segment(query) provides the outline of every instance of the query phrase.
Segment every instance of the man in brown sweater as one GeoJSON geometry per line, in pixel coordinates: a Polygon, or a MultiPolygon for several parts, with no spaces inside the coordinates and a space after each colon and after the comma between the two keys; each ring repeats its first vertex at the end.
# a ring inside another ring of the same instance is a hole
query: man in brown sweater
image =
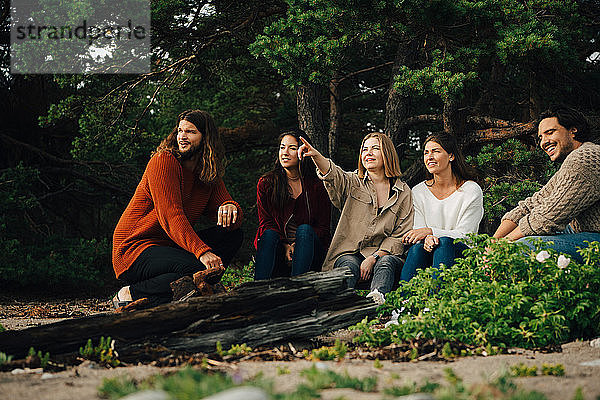
{"type": "Polygon", "coordinates": [[[208,268],[222,269],[226,267],[241,245],[243,235],[240,229],[242,214],[239,204],[233,201],[222,180],[224,172],[223,157],[224,152],[219,133],[211,116],[202,110],[187,110],[179,115],[176,125],[168,136],[163,140],[150,160],[135,193],[116,226],[113,237],[113,267],[117,278],[125,284],[113,298],[114,307],[127,305],[133,301],[146,298],[149,305],[155,305],[171,301],[173,294],[169,283],[208,268]],[[218,224],[197,232],[193,227],[202,215],[218,224]]]}
{"type": "Polygon", "coordinates": [[[542,113],[538,126],[538,137],[541,147],[548,155],[552,161],[563,163],[559,169],[543,188],[518,204],[514,209],[504,215],[494,237],[521,241],[533,249],[532,239],[554,242],[550,247],[562,253],[568,254],[581,262],[581,257],[577,252],[577,247],[587,247],[585,241],[600,241],[600,145],[592,143],[589,125],[584,116],[576,110],[562,106],[558,106],[542,113]]]}

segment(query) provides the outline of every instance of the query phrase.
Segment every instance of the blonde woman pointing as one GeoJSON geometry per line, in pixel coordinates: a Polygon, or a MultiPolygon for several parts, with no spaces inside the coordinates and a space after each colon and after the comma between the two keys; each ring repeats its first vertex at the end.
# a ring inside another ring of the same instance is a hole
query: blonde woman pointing
{"type": "Polygon", "coordinates": [[[358,171],[346,172],[330,160],[326,158],[305,140],[298,151],[300,158],[310,157],[316,165],[318,177],[323,180],[327,192],[333,205],[341,210],[341,216],[322,269],[329,270],[333,268],[347,268],[353,273],[348,285],[353,288],[358,281],[371,281],[369,297],[379,304],[383,303],[385,299],[384,295],[392,289],[396,273],[400,270],[403,261],[404,245],[401,237],[413,227],[413,208],[410,188],[400,178],[400,168],[398,156],[389,137],[381,133],[370,133],[363,138],[359,154],[358,171]]]}

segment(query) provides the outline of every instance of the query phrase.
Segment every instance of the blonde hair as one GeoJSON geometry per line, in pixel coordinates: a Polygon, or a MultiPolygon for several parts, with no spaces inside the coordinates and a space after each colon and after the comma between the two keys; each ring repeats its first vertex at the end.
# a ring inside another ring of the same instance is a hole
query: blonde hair
{"type": "Polygon", "coordinates": [[[179,115],[175,127],[171,132],[160,144],[154,153],[166,152],[170,152],[179,159],[182,157],[178,147],[177,138],[178,129],[180,121],[185,120],[193,124],[202,135],[200,146],[194,171],[202,182],[207,183],[213,182],[224,175],[224,148],[220,136],[213,119],[208,112],[198,110],[187,110],[179,115]]]}
{"type": "MultiPolygon", "coordinates": [[[[380,132],[373,132],[366,135],[363,139],[360,148],[361,153],[364,145],[365,141],[371,138],[377,138],[379,142],[380,147],[383,157],[384,172],[386,177],[391,178],[401,177],[401,172],[400,163],[398,155],[392,140],[386,135],[380,132]]],[[[359,154],[358,167],[358,176],[362,179],[364,176],[366,171],[362,163],[362,160],[359,154]]]]}

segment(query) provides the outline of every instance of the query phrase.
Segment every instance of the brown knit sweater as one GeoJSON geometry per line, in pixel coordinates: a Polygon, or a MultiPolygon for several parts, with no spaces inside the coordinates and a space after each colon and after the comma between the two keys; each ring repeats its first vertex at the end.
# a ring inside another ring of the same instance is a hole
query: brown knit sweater
{"type": "Polygon", "coordinates": [[[117,277],[126,270],[145,249],[151,246],[163,246],[178,247],[188,251],[198,257],[212,249],[198,237],[192,226],[201,215],[205,215],[216,222],[219,205],[230,203],[238,207],[238,218],[233,230],[241,224],[242,214],[240,206],[232,200],[221,179],[212,185],[201,182],[193,172],[183,168],[178,160],[171,153],[162,152],[153,156],[149,162],[134,195],[117,224],[113,237],[113,251],[112,255],[113,267],[117,277]]]}
{"type": "Polygon", "coordinates": [[[532,196],[520,202],[517,207],[504,215],[502,219],[507,219],[517,223],[522,232],[525,236],[553,234],[564,230],[569,222],[575,232],[600,232],[600,145],[589,142],[585,142],[578,148],[570,153],[565,159],[557,173],[553,175],[546,185],[532,196]]]}

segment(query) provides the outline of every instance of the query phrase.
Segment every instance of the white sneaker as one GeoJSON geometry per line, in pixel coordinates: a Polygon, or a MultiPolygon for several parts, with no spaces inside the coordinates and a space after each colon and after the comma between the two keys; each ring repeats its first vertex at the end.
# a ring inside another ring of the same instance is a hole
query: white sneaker
{"type": "Polygon", "coordinates": [[[385,298],[384,294],[378,291],[378,289],[374,289],[365,297],[367,298],[371,298],[377,305],[381,305],[385,302],[385,298]]]}

